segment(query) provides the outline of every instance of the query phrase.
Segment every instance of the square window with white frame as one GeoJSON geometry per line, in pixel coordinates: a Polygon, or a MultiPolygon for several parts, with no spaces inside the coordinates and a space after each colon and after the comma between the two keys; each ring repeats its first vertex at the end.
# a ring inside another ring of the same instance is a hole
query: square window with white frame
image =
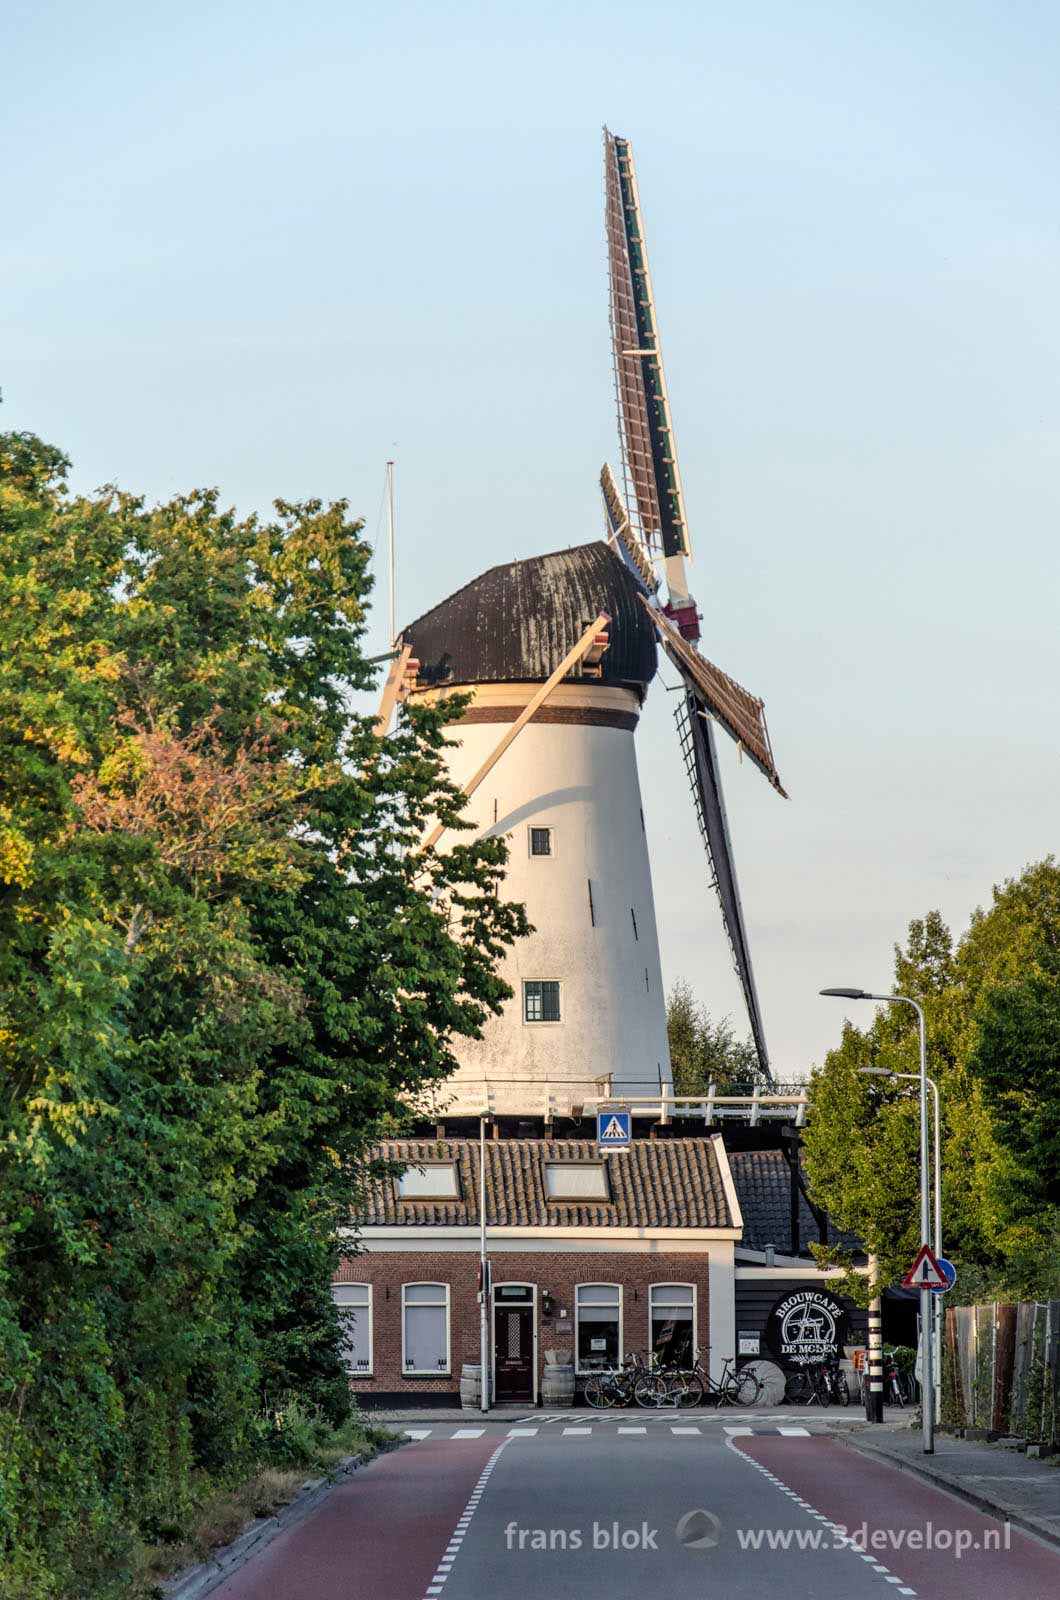
{"type": "Polygon", "coordinates": [[[561,986],[559,980],[524,980],[523,985],[523,1005],[524,1023],[557,1023],[561,1021],[561,986]]]}
{"type": "Polygon", "coordinates": [[[553,829],[549,826],[531,826],[528,831],[529,837],[529,852],[532,857],[550,857],[554,854],[553,847],[553,829]]]}
{"type": "Polygon", "coordinates": [[[441,1375],[450,1373],[450,1318],[449,1285],[445,1283],[411,1283],[402,1286],[402,1364],[405,1375],[441,1375]]]}
{"type": "Polygon", "coordinates": [[[576,1368],[579,1374],[620,1366],[622,1358],[622,1292],[620,1284],[583,1284],[576,1286],[575,1303],[575,1334],[576,1368]]]}
{"type": "Polygon", "coordinates": [[[654,1357],[662,1367],[690,1370],[694,1364],[696,1340],[696,1291],[693,1284],[654,1284],[650,1286],[649,1303],[649,1348],[654,1357]]]}
{"type": "Polygon", "coordinates": [[[347,1372],[352,1376],[371,1376],[373,1372],[373,1341],[372,1286],[367,1284],[332,1284],[332,1297],[338,1311],[343,1334],[342,1356],[347,1372]]]}

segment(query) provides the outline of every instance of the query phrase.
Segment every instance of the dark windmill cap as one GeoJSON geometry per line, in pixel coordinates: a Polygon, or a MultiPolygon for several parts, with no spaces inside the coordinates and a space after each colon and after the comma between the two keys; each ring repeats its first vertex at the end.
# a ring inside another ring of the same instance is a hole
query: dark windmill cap
{"type": "Polygon", "coordinates": [[[487,683],[545,681],[598,614],[605,611],[610,618],[609,647],[601,659],[602,677],[589,681],[634,689],[642,698],[657,666],[655,630],[638,596],[644,592],[621,559],[601,540],[575,548],[493,567],[406,627],[402,635],[419,663],[418,681],[420,688],[487,683]]]}

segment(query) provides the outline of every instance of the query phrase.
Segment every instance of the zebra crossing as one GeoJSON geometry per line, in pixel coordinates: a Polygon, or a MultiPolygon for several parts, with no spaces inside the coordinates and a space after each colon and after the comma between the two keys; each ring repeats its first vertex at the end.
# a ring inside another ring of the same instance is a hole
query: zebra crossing
{"type": "MultiPolygon", "coordinates": [[[[618,1425],[616,1429],[597,1422],[589,1424],[568,1424],[561,1427],[549,1427],[547,1423],[559,1420],[550,1418],[541,1424],[512,1426],[503,1430],[489,1429],[489,1436],[516,1439],[528,1439],[540,1436],[584,1439],[599,1436],[647,1437],[649,1433],[667,1432],[676,1437],[693,1437],[721,1433],[731,1438],[761,1435],[792,1437],[809,1437],[812,1429],[797,1425],[782,1425],[775,1422],[766,1425],[755,1418],[743,1424],[700,1425],[690,1424],[618,1425]]],[[[429,1439],[446,1442],[479,1439],[487,1435],[487,1427],[455,1427],[444,1425],[433,1427],[407,1427],[402,1430],[402,1437],[416,1444],[429,1439]]]]}

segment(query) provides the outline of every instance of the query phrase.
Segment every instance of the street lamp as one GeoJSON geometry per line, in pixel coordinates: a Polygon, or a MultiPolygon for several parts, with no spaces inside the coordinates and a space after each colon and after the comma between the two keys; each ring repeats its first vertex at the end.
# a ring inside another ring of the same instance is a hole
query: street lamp
{"type": "MultiPolygon", "coordinates": [[[[916,1076],[920,1087],[920,1230],[922,1246],[930,1246],[931,1215],[928,1118],[928,1080],[926,1062],[926,1028],[923,1010],[918,1002],[907,996],[878,994],[855,988],[830,988],[819,991],[823,996],[874,1001],[890,1005],[901,1003],[910,1005],[917,1012],[919,1035],[919,1072],[916,1076]]],[[[934,1376],[931,1302],[932,1290],[920,1288],[920,1315],[923,1355],[922,1396],[923,1453],[934,1453],[934,1376]]]]}
{"type": "MultiPolygon", "coordinates": [[[[934,1149],[933,1167],[934,1189],[934,1251],[937,1259],[942,1260],[941,1205],[941,1161],[940,1102],[937,1082],[929,1076],[927,1082],[933,1096],[933,1127],[934,1149]]],[[[933,1311],[936,1359],[935,1384],[936,1407],[941,1403],[941,1360],[942,1342],[941,1331],[942,1311],[941,1296],[936,1292],[933,1311]]],[[[902,1073],[884,1067],[863,1067],[856,1069],[859,1075],[887,1077],[892,1080],[919,1081],[919,1073],[902,1073]]]]}
{"type": "Polygon", "coordinates": [[[480,1250],[479,1280],[480,1284],[480,1411],[485,1414],[490,1410],[491,1389],[489,1321],[491,1310],[492,1293],[490,1263],[487,1253],[486,1166],[486,1127],[487,1115],[480,1116],[479,1168],[480,1250]]]}

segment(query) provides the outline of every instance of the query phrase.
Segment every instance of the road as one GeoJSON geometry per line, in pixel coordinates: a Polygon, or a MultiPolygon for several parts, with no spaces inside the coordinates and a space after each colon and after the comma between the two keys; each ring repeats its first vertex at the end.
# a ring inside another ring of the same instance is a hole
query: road
{"type": "Polygon", "coordinates": [[[1015,1529],[1004,1529],[962,1502],[881,1461],[866,1458],[837,1438],[784,1419],[729,1425],[686,1417],[679,1422],[567,1414],[480,1427],[434,1426],[354,1475],[301,1524],[284,1533],[215,1592],[216,1600],[561,1600],[612,1600],[622,1595],[750,1600],[771,1593],[783,1600],[858,1600],[893,1595],[938,1600],[1056,1600],[1060,1593],[1060,1552],[1015,1529]]]}

